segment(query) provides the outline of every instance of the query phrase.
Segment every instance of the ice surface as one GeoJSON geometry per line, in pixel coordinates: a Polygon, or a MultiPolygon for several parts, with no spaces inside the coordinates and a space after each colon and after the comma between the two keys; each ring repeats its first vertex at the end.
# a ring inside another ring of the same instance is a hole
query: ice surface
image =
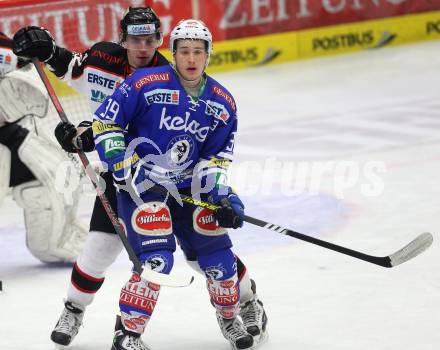
{"type": "MultiPolygon", "coordinates": [[[[252,69],[215,76],[235,95],[240,117],[233,182],[245,201],[248,214],[326,240],[374,255],[387,255],[402,247],[422,232],[428,231],[434,234],[434,245],[421,255],[393,269],[386,269],[266,230],[248,225],[232,234],[236,252],[247,266],[268,312],[270,339],[263,349],[334,350],[436,350],[440,348],[440,252],[438,240],[440,229],[440,88],[440,41],[334,57],[252,69]]],[[[9,197],[0,209],[0,276],[5,291],[0,295],[0,350],[53,349],[49,335],[61,311],[71,267],[46,266],[31,256],[25,247],[24,229],[21,211],[9,197]]],[[[221,335],[201,275],[189,288],[163,290],[157,308],[144,336],[145,341],[155,350],[177,349],[226,350],[229,346],[221,335]]],[[[104,285],[86,314],[83,327],[70,348],[80,350],[109,349],[120,287],[129,275],[130,263],[123,253],[109,271],[104,285]]],[[[86,195],[81,204],[81,216],[88,221],[92,197],[86,195]]],[[[175,273],[190,271],[178,251],[175,273]]]]}

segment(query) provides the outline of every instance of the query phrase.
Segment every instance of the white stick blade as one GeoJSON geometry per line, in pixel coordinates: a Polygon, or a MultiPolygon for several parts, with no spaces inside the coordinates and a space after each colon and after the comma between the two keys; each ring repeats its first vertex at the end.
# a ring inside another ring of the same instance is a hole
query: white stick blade
{"type": "Polygon", "coordinates": [[[431,233],[425,232],[416,238],[403,248],[389,256],[391,261],[391,266],[396,266],[405,262],[415,257],[420,254],[428,248],[430,247],[433,241],[433,237],[431,233]]]}
{"type": "Polygon", "coordinates": [[[157,284],[161,286],[172,287],[185,287],[190,285],[194,281],[194,276],[190,275],[177,275],[165,274],[159,273],[148,268],[144,268],[143,272],[141,274],[143,278],[150,282],[157,284]]]}

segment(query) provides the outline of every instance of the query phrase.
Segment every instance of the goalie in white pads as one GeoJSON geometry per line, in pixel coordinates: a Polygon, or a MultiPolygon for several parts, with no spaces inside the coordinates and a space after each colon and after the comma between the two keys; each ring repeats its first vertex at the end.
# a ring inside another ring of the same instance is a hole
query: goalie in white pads
{"type": "MultiPolygon", "coordinates": [[[[30,70],[15,70],[28,63],[17,59],[12,52],[12,41],[0,32],[0,102],[0,203],[12,187],[12,196],[19,206],[24,209],[24,215],[26,230],[26,244],[30,252],[37,258],[46,263],[61,262],[74,262],[81,249],[87,232],[76,219],[79,186],[71,195],[71,202],[67,204],[63,194],[56,190],[55,184],[58,165],[70,160],[60,148],[45,138],[22,126],[18,122],[25,117],[45,117],[48,109],[48,95],[35,72],[30,70]]],[[[62,180],[68,184],[71,179],[67,178],[62,180]]]]}

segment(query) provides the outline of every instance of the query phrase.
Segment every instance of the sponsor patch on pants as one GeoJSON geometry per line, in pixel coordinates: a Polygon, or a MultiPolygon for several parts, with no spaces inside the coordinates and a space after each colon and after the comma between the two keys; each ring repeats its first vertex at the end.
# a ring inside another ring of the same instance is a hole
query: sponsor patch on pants
{"type": "Polygon", "coordinates": [[[203,235],[212,236],[222,235],[227,233],[227,230],[225,228],[218,226],[216,221],[212,210],[205,208],[198,207],[194,210],[193,215],[193,224],[195,231],[203,235]]]}
{"type": "Polygon", "coordinates": [[[142,235],[153,236],[162,236],[172,234],[172,226],[170,210],[166,204],[161,202],[148,202],[139,207],[133,212],[131,222],[135,232],[142,235]]]}

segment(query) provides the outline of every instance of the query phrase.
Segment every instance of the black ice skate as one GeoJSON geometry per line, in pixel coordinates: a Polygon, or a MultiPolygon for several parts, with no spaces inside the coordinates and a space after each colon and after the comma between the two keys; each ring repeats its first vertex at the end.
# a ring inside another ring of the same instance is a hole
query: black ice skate
{"type": "Polygon", "coordinates": [[[54,343],[65,346],[69,345],[74,338],[77,334],[81,325],[84,314],[84,309],[79,305],[73,303],[69,301],[65,301],[65,306],[61,315],[54,329],[51,334],[51,339],[54,343]]]}
{"type": "Polygon", "coordinates": [[[120,316],[117,316],[115,328],[115,332],[114,336],[111,350],[151,350],[141,339],[139,334],[127,331],[123,326],[120,319],[120,316]]]}
{"type": "Polygon", "coordinates": [[[253,298],[241,305],[240,313],[239,314],[242,319],[244,326],[248,333],[252,335],[254,338],[255,345],[259,345],[267,340],[268,334],[266,329],[267,321],[267,317],[264,309],[263,304],[258,298],[257,294],[254,294],[253,298]]]}
{"type": "Polygon", "coordinates": [[[244,349],[253,349],[253,336],[248,333],[244,327],[241,321],[236,317],[232,319],[226,319],[222,317],[218,312],[217,315],[217,320],[222,332],[223,336],[231,343],[233,350],[244,349]]]}

